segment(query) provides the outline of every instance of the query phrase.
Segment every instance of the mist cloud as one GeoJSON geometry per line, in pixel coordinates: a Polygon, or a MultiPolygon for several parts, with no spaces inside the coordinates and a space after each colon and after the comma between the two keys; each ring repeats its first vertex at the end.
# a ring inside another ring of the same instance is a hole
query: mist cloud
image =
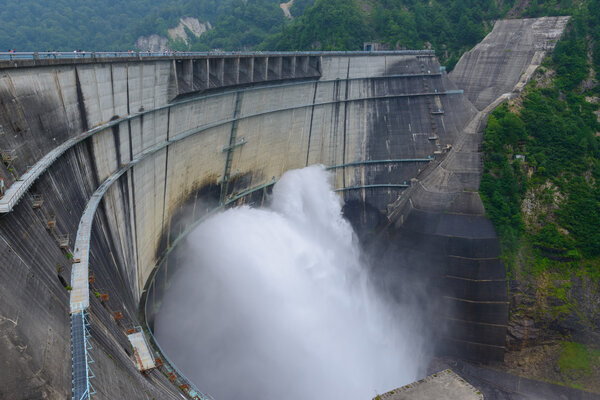
{"type": "Polygon", "coordinates": [[[208,219],[189,235],[185,247],[185,263],[176,275],[165,297],[155,325],[156,336],[169,357],[201,390],[211,394],[217,400],[250,399],[278,400],[313,399],[366,399],[417,379],[424,346],[424,338],[415,332],[407,311],[397,304],[391,306],[381,298],[371,284],[368,267],[363,261],[352,229],[341,213],[341,200],[332,190],[329,183],[330,176],[321,166],[286,172],[274,188],[270,205],[263,209],[243,207],[228,210],[208,219]]]}

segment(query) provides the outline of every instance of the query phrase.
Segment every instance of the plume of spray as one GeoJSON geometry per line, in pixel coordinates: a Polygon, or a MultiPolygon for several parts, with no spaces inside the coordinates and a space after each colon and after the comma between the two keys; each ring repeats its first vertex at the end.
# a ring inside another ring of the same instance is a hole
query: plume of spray
{"type": "Polygon", "coordinates": [[[419,371],[424,341],[402,306],[388,304],[373,286],[369,277],[369,268],[362,259],[356,237],[341,211],[342,202],[329,185],[330,175],[319,165],[285,173],[274,187],[270,205],[262,210],[246,206],[230,209],[208,219],[188,236],[184,260],[163,300],[163,304],[155,323],[155,333],[166,354],[200,389],[209,393],[218,400],[249,399],[365,399],[415,380],[419,371]]]}

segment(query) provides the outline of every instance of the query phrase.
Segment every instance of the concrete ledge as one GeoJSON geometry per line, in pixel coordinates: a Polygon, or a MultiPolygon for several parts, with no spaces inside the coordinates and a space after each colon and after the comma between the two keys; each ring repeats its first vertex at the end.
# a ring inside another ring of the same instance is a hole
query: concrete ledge
{"type": "Polygon", "coordinates": [[[376,396],[373,400],[428,400],[432,399],[441,400],[479,400],[484,398],[483,394],[451,370],[446,369],[415,382],[393,390],[384,394],[376,396]]]}

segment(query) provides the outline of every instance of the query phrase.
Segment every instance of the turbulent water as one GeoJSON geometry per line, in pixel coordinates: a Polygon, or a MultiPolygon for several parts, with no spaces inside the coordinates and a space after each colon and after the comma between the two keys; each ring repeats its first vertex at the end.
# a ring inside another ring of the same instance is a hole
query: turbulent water
{"type": "Polygon", "coordinates": [[[308,399],[368,399],[416,379],[423,342],[411,330],[414,326],[402,307],[387,305],[371,286],[367,267],[362,260],[352,228],[342,216],[340,198],[331,189],[328,175],[321,166],[286,172],[275,186],[269,207],[261,209],[242,207],[228,210],[208,219],[189,235],[185,265],[177,273],[165,297],[154,327],[159,341],[169,357],[198,387],[218,400],[249,399],[279,400],[308,399]]]}

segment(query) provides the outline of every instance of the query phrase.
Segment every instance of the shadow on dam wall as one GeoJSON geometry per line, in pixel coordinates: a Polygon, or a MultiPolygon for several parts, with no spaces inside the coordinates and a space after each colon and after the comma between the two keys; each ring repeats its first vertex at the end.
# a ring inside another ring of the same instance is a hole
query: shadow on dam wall
{"type": "MultiPolygon", "coordinates": [[[[0,148],[5,156],[0,173],[7,187],[17,183],[27,170],[64,141],[81,137],[49,163],[18,203],[0,218],[0,359],[5,360],[0,377],[0,398],[69,398],[71,391],[71,355],[68,284],[79,223],[94,191],[118,171],[125,171],[105,192],[93,218],[89,252],[90,287],[89,328],[96,398],[180,398],[180,389],[171,384],[161,368],[140,375],[126,331],[140,323],[140,303],[152,294],[153,308],[160,302],[160,292],[151,292],[149,279],[154,273],[168,277],[173,270],[155,268],[191,222],[189,213],[199,217],[215,204],[249,202],[260,205],[270,186],[284,171],[320,163],[331,169],[335,186],[346,201],[346,213],[370,253],[382,255],[377,272],[386,290],[395,291],[404,271],[426,278],[431,304],[443,306],[444,313],[431,312],[432,321],[445,326],[441,349],[458,356],[482,361],[503,359],[507,310],[504,267],[498,258],[498,241],[476,193],[480,175],[481,122],[484,116],[459,89],[477,87],[464,81],[487,65],[481,52],[478,63],[458,64],[451,78],[430,51],[353,54],[318,54],[296,66],[282,54],[272,67],[276,81],[248,84],[250,72],[237,72],[237,80],[215,78],[201,66],[251,66],[257,60],[189,61],[165,57],[151,60],[117,60],[4,68],[0,79],[0,148]],[[312,66],[318,67],[309,78],[291,73],[312,66]],[[207,93],[201,93],[203,82],[213,82],[207,93]],[[86,125],[97,130],[82,136],[86,125]],[[180,81],[189,83],[179,94],[180,81]]],[[[528,40],[539,36],[522,34],[519,44],[531,51],[520,67],[509,69],[497,81],[516,85],[538,50],[528,40]]],[[[540,28],[533,20],[520,26],[521,33],[540,28]]],[[[525,58],[525,51],[502,53],[509,64],[511,55],[525,58]]]]}

